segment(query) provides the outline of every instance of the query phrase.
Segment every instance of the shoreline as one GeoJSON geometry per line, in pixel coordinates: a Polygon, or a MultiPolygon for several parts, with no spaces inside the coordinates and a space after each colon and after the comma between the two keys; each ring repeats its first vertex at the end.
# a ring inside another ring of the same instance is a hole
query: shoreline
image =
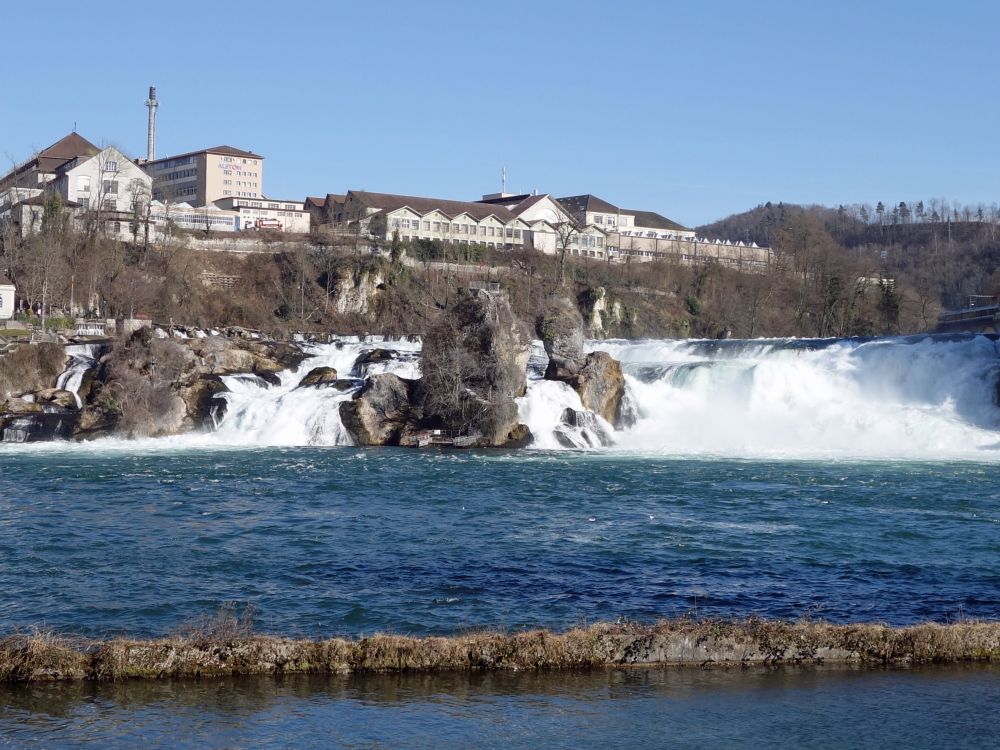
{"type": "Polygon", "coordinates": [[[43,633],[17,633],[0,638],[0,683],[103,682],[137,679],[185,679],[253,675],[519,671],[638,667],[734,667],[790,665],[851,664],[878,667],[922,664],[991,663],[1000,661],[1000,621],[972,621],[949,624],[929,623],[900,627],[877,624],[837,624],[809,621],[789,622],[753,618],[742,620],[669,620],[653,624],[605,623],[559,632],[536,630],[514,633],[481,631],[451,636],[414,637],[386,634],[360,638],[296,639],[247,632],[243,624],[226,623],[233,631],[214,629],[200,633],[145,640],[121,638],[94,640],[43,633]]]}

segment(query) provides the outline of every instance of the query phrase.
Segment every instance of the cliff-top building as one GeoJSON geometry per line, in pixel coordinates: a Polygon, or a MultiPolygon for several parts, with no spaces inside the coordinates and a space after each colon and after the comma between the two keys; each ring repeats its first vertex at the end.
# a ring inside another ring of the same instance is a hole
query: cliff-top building
{"type": "Polygon", "coordinates": [[[138,165],[113,146],[99,148],[76,133],[71,133],[0,178],[0,222],[10,225],[24,237],[40,228],[46,202],[54,195],[58,195],[62,204],[78,222],[93,221],[120,234],[127,234],[129,222],[149,204],[150,179],[138,165]]]}
{"type": "Polygon", "coordinates": [[[196,208],[227,198],[242,198],[261,199],[263,195],[264,156],[224,145],[146,162],[142,166],[153,180],[153,198],[164,203],[186,203],[196,208]]]}

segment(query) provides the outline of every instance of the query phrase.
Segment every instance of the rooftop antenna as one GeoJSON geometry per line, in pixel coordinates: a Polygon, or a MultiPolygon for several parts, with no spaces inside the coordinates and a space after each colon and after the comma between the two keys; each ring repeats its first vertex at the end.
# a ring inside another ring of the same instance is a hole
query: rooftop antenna
{"type": "Polygon", "coordinates": [[[506,182],[507,176],[506,169],[504,166],[501,171],[501,194],[506,194],[506,182]]]}
{"type": "Polygon", "coordinates": [[[147,152],[147,161],[153,161],[155,158],[155,123],[156,111],[158,104],[156,94],[156,86],[152,84],[149,88],[149,97],[144,105],[148,108],[147,152]]]}

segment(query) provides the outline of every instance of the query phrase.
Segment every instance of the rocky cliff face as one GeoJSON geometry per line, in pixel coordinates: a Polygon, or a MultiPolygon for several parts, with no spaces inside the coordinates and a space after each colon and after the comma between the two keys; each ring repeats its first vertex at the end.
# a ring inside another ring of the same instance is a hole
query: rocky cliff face
{"type": "MultiPolygon", "coordinates": [[[[627,426],[632,418],[627,408],[626,385],[620,363],[604,351],[583,355],[584,321],[575,305],[569,298],[552,299],[537,322],[536,329],[550,358],[544,378],[567,383],[578,393],[585,408],[599,415],[617,429],[627,426]]],[[[598,301],[605,299],[602,293],[598,301]]]]}
{"type": "Polygon", "coordinates": [[[550,299],[536,322],[536,331],[542,341],[549,359],[549,363],[546,375],[547,379],[558,379],[571,376],[576,373],[583,358],[584,330],[583,320],[577,307],[567,297],[557,297],[550,299]]]}
{"type": "Polygon", "coordinates": [[[72,437],[87,439],[115,434],[127,437],[156,437],[176,434],[207,425],[226,406],[220,395],[227,390],[220,376],[252,372],[263,378],[276,378],[278,372],[295,366],[306,357],[296,346],[235,336],[185,339],[161,338],[148,327],[114,343],[92,368],[83,374],[77,391],[79,396],[52,388],[66,362],[65,350],[58,346],[58,357],[37,347],[24,347],[26,359],[50,358],[53,364],[44,373],[37,367],[21,380],[36,387],[29,392],[13,394],[0,403],[0,439],[19,441],[72,437]]]}
{"type": "Polygon", "coordinates": [[[523,439],[526,428],[519,425],[515,399],[523,395],[526,388],[526,370],[530,352],[531,337],[527,328],[513,313],[506,295],[474,290],[446,313],[425,337],[421,359],[422,378],[420,390],[421,426],[437,428],[472,439],[473,444],[484,446],[501,446],[523,439]]]}
{"type": "Polygon", "coordinates": [[[336,312],[341,315],[350,314],[362,315],[366,314],[374,307],[375,301],[384,287],[385,280],[380,270],[356,269],[352,271],[347,269],[341,269],[333,284],[333,296],[336,312]]]}
{"type": "Polygon", "coordinates": [[[413,417],[415,382],[401,378],[394,374],[384,373],[368,378],[361,389],[352,400],[341,403],[340,408],[341,421],[357,445],[374,446],[399,444],[404,430],[413,417]]]}

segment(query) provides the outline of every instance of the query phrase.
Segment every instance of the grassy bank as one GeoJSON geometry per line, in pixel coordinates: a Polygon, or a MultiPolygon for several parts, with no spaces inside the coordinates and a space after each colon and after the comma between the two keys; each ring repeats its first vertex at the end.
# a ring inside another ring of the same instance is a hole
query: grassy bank
{"type": "Polygon", "coordinates": [[[556,633],[542,630],[516,633],[478,632],[448,637],[411,637],[379,635],[358,639],[298,640],[248,633],[238,629],[231,633],[213,632],[151,640],[119,639],[92,641],[39,633],[11,635],[0,640],[0,682],[41,682],[65,680],[113,681],[135,678],[189,678],[238,675],[561,669],[653,665],[733,666],[768,664],[852,663],[882,665],[1000,661],[1000,622],[966,622],[944,625],[931,623],[899,628],[876,624],[838,625],[819,622],[783,622],[752,619],[740,621],[664,621],[654,625],[602,624],[556,633]]]}

